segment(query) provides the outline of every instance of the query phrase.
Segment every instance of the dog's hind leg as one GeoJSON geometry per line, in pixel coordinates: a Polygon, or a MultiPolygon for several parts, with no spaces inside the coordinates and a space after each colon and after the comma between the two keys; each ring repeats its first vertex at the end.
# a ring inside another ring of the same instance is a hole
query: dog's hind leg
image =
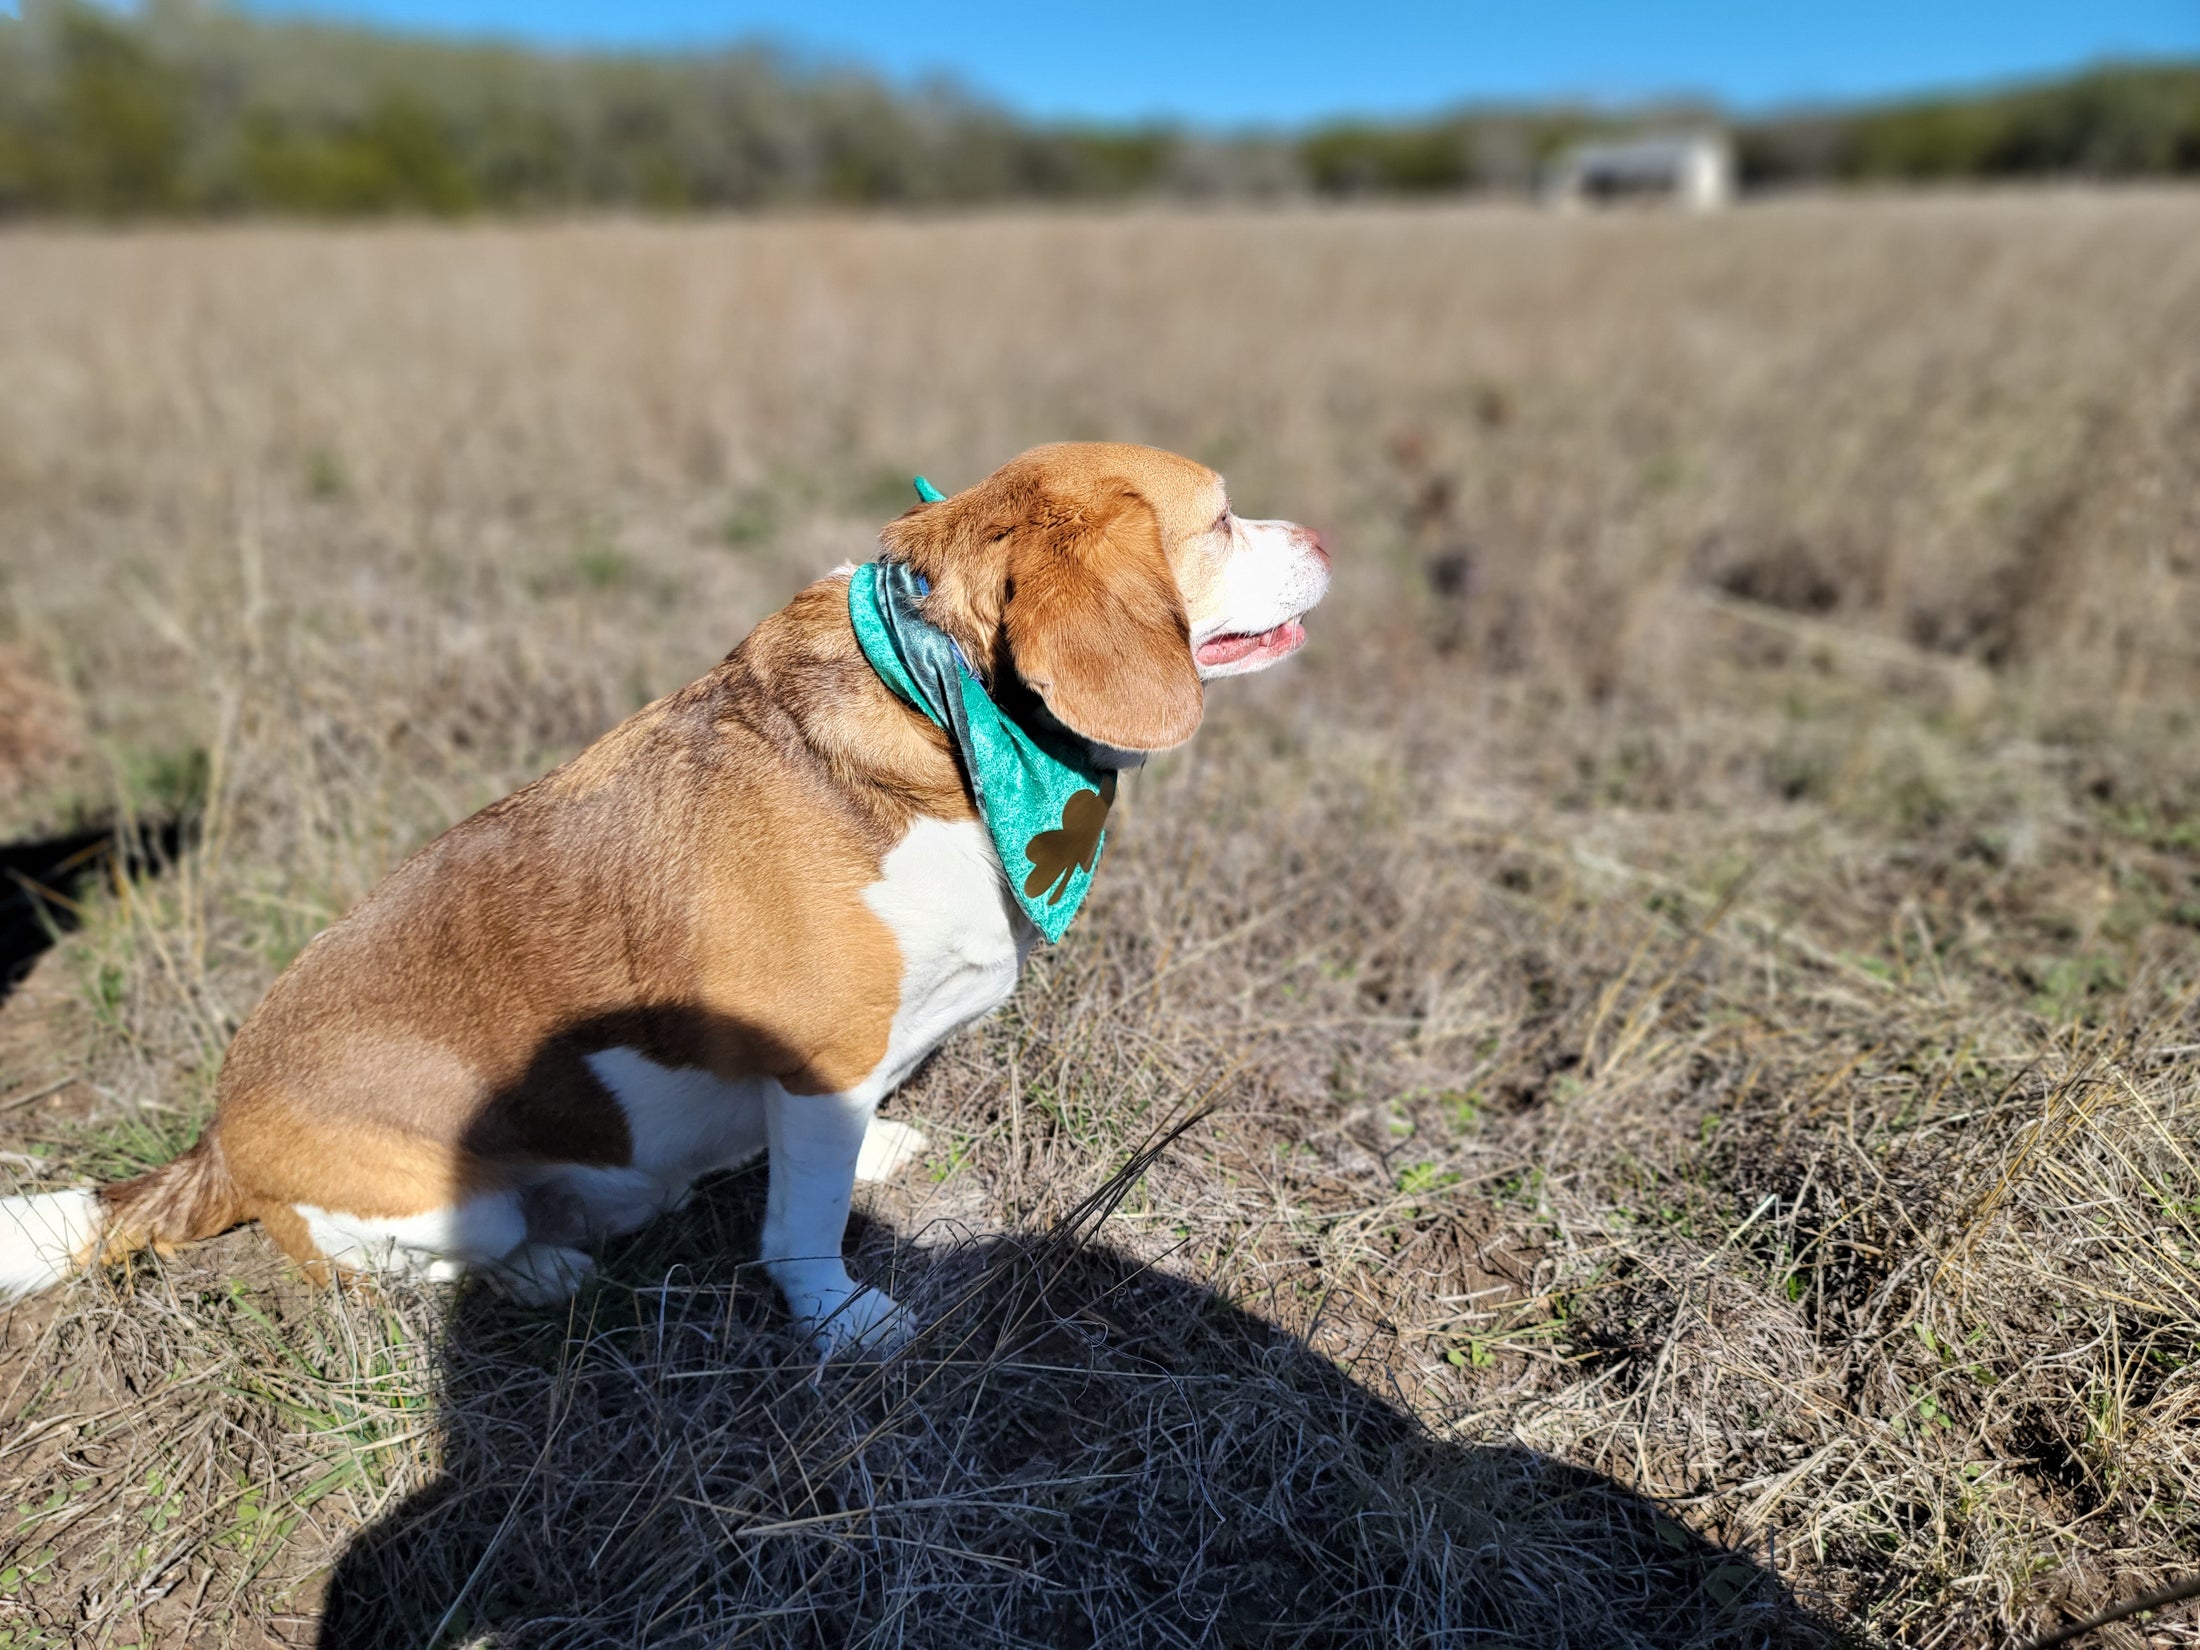
{"type": "Polygon", "coordinates": [[[528,1242],[527,1224],[519,1190],[508,1188],[474,1193],[453,1204],[399,1217],[373,1217],[296,1205],[315,1249],[331,1263],[363,1271],[409,1273],[431,1281],[452,1281],[470,1268],[493,1266],[506,1260],[528,1242]]]}
{"type": "Polygon", "coordinates": [[[919,1159],[929,1144],[928,1137],[911,1125],[875,1115],[868,1124],[854,1172],[856,1181],[868,1183],[888,1180],[919,1159]]]}

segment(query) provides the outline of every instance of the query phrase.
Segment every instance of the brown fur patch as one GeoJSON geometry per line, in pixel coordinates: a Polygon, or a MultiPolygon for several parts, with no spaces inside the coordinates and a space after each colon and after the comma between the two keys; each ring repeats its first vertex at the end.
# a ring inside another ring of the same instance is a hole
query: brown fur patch
{"type": "Polygon", "coordinates": [[[332,1277],[331,1264],[314,1243],[305,1219],[289,1203],[260,1204],[252,1212],[272,1240],[305,1274],[316,1287],[327,1287],[332,1277]]]}

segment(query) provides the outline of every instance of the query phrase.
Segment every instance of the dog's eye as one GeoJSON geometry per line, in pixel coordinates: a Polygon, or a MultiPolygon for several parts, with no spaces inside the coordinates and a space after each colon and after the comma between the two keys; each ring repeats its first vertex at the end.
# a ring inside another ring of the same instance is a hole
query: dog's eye
{"type": "Polygon", "coordinates": [[[1210,526],[1209,532],[1224,531],[1229,527],[1231,512],[1226,507],[1210,526]]]}

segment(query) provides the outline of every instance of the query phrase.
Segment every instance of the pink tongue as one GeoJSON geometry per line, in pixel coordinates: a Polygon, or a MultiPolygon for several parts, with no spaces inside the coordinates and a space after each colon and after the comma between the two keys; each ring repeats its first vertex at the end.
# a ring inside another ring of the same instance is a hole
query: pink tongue
{"type": "Polygon", "coordinates": [[[1196,653],[1197,662],[1211,666],[1218,666],[1236,662],[1263,650],[1283,646],[1292,641],[1291,633],[1294,629],[1294,621],[1287,621],[1264,632],[1256,634],[1234,633],[1215,637],[1201,644],[1196,653]]]}
{"type": "Polygon", "coordinates": [[[1197,652],[1198,662],[1211,665],[1220,665],[1238,661],[1258,650],[1272,632],[1260,635],[1230,634],[1217,637],[1202,644],[1197,652]]]}

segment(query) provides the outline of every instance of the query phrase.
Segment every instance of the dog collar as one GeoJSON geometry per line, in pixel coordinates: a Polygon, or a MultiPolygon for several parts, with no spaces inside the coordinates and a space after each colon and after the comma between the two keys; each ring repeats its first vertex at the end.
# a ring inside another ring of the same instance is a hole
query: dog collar
{"type": "Polygon", "coordinates": [[[1116,792],[1117,774],[1096,764],[1086,743],[1062,731],[1026,728],[1003,713],[971,670],[955,641],[923,617],[919,606],[929,584],[904,563],[884,558],[855,568],[849,580],[849,612],[859,644],[876,673],[901,698],[951,734],[976,803],[1020,907],[1050,943],[1061,939],[1089,889],[1105,840],[1104,824],[1116,792]]]}

